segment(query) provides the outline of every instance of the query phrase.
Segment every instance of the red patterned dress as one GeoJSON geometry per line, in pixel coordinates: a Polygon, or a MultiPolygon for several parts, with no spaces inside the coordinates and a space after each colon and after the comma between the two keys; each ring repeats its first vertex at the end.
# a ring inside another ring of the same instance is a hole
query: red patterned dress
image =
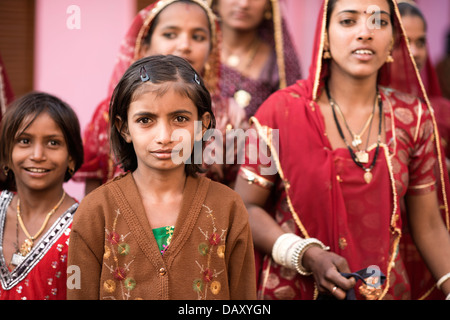
{"type": "MultiPolygon", "coordinates": [[[[264,175],[262,171],[268,161],[260,161],[251,165],[249,157],[239,173],[245,175],[244,170],[253,172],[276,185],[275,202],[269,211],[286,232],[292,232],[304,237],[296,219],[310,236],[317,238],[330,247],[332,251],[346,258],[352,270],[357,271],[373,265],[380,267],[381,271],[389,277],[384,292],[379,292],[384,298],[399,299],[411,298],[411,286],[402,258],[398,253],[399,243],[404,225],[403,198],[406,194],[425,194],[435,190],[437,181],[435,173],[436,157],[434,146],[433,122],[429,110],[415,97],[387,88],[381,88],[386,129],[386,143],[381,144],[379,155],[372,172],[373,178],[369,184],[364,179],[364,171],[355,165],[347,149],[332,149],[324,134],[317,134],[315,138],[305,133],[302,138],[295,134],[295,128],[301,125],[303,132],[312,132],[311,127],[317,126],[317,133],[326,133],[318,105],[305,106],[293,113],[289,106],[286,110],[286,116],[278,114],[270,119],[274,115],[265,111],[278,109],[267,107],[281,105],[296,106],[300,83],[276,94],[266,102],[253,120],[262,135],[265,128],[280,129],[279,153],[281,166],[285,179],[264,175]],[[297,145],[298,157],[287,157],[286,153],[293,154],[293,144],[297,145]],[[286,182],[290,185],[292,199],[288,200],[286,192],[286,182]],[[313,119],[311,123],[307,124],[301,119],[313,119]],[[323,152],[319,155],[313,155],[315,149],[323,152]],[[292,129],[291,136],[282,133],[292,129]],[[301,160],[303,154],[308,154],[308,159],[301,160]]],[[[278,265],[268,256],[262,257],[258,289],[260,298],[269,299],[312,299],[314,294],[313,277],[302,277],[294,271],[278,265]]],[[[376,148],[376,143],[368,148],[370,161],[374,156],[376,148]]]]}
{"type": "MultiPolygon", "coordinates": [[[[78,206],[77,202],[65,212],[38,241],[27,256],[16,268],[12,269],[7,265],[3,253],[3,247],[0,245],[0,300],[65,300],[67,289],[66,285],[67,275],[67,260],[69,237],[72,225],[73,216],[78,206]]],[[[0,198],[0,238],[2,243],[7,209],[13,197],[13,193],[6,191],[2,191],[0,198]]]]}

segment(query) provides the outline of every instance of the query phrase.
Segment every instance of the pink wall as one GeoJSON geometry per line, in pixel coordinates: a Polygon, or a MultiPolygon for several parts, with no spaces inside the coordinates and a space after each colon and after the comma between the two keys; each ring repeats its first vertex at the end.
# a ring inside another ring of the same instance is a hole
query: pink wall
{"type": "MultiPolygon", "coordinates": [[[[68,102],[77,111],[83,130],[89,121],[96,106],[105,96],[108,83],[120,43],[135,14],[135,1],[131,0],[36,0],[35,71],[35,89],[45,91],[56,95],[68,102]],[[68,19],[76,27],[73,11],[66,12],[71,5],[76,5],[79,9],[80,29],[70,29],[67,25],[68,19]]],[[[308,74],[312,51],[313,40],[318,12],[322,2],[318,0],[281,0],[295,45],[299,54],[304,77],[308,74]]],[[[439,58],[444,49],[444,37],[449,25],[450,9],[450,0],[417,0],[429,23],[429,39],[433,62],[439,58]]],[[[80,200],[84,194],[84,185],[70,182],[65,186],[68,192],[80,200]]]]}
{"type": "MultiPolygon", "coordinates": [[[[56,95],[70,104],[78,114],[83,129],[90,118],[97,104],[106,97],[106,90],[120,43],[134,16],[135,12],[135,1],[123,0],[36,0],[35,57],[35,73],[34,84],[35,90],[45,91],[56,95]],[[72,20],[74,11],[66,12],[70,5],[75,5],[79,7],[80,29],[69,29],[68,25],[77,27],[76,20],[72,20]]],[[[81,199],[84,193],[84,185],[70,182],[66,186],[67,191],[73,196],[81,199]]]]}

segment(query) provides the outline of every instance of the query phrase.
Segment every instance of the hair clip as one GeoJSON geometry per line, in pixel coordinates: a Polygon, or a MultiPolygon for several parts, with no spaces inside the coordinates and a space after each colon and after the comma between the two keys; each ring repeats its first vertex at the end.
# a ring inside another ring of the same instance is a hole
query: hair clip
{"type": "Polygon", "coordinates": [[[197,73],[194,73],[194,80],[199,86],[201,84],[198,76],[197,73]]]}
{"type": "Polygon", "coordinates": [[[150,80],[150,78],[144,66],[142,66],[140,70],[140,77],[142,82],[145,82],[150,80]]]}

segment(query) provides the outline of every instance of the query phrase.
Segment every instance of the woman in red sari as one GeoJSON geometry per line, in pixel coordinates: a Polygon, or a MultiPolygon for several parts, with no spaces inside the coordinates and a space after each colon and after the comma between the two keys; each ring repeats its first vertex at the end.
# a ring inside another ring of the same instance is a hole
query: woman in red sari
{"type": "MultiPolygon", "coordinates": [[[[408,48],[396,2],[389,0],[325,0],[321,11],[317,27],[312,66],[308,78],[274,94],[261,106],[252,121],[260,139],[268,144],[272,157],[266,160],[260,150],[258,161],[252,161],[251,147],[246,149],[248,160],[241,168],[235,190],[241,194],[247,206],[259,260],[258,294],[261,299],[312,299],[319,295],[344,299],[354,293],[357,299],[410,299],[415,289],[411,287],[399,248],[403,226],[408,223],[415,241],[445,297],[450,294],[450,245],[448,211],[448,178],[436,123],[425,89],[417,97],[390,88],[390,69],[393,64],[405,62],[403,71],[409,75],[408,80],[422,83],[408,48]],[[364,269],[373,276],[360,283],[357,275],[347,276],[364,269]],[[404,54],[393,61],[391,54],[394,44],[401,47],[404,54]],[[268,170],[274,163],[277,174],[268,170]]],[[[259,142],[250,138],[250,144],[259,142]]]]}
{"type": "MultiPolygon", "coordinates": [[[[294,84],[297,79],[301,79],[300,64],[293,42],[281,9],[279,0],[238,1],[234,0],[209,0],[212,9],[217,14],[220,25],[221,49],[220,94],[224,103],[220,104],[221,108],[215,108],[216,128],[224,134],[224,146],[234,142],[234,136],[225,136],[229,129],[248,129],[248,119],[254,115],[258,108],[272,93],[289,85],[294,84]]],[[[235,161],[231,163],[225,159],[228,155],[224,154],[224,165],[216,164],[209,167],[208,175],[213,179],[232,187],[239,169],[236,153],[234,157],[235,161]]],[[[236,150],[240,142],[238,138],[236,150]]]]}
{"type": "MultiPolygon", "coordinates": [[[[431,62],[428,51],[427,40],[427,23],[420,9],[412,1],[401,1],[398,5],[404,29],[409,41],[411,52],[421,76],[422,82],[427,93],[429,100],[434,111],[437,125],[441,139],[448,168],[450,153],[450,101],[443,97],[436,72],[431,62]]],[[[400,246],[402,254],[407,252],[404,259],[412,285],[417,288],[416,293],[412,298],[417,298],[427,293],[425,288],[423,279],[429,279],[431,277],[426,267],[422,264],[417,263],[420,259],[419,253],[415,249],[407,226],[404,226],[402,241],[400,246]]],[[[403,71],[398,69],[400,64],[394,65],[391,80],[391,85],[402,91],[409,92],[417,95],[421,89],[419,84],[405,81],[403,71]]],[[[438,298],[443,295],[436,290],[431,292],[429,298],[438,298]]],[[[400,50],[394,50],[393,57],[401,59],[401,47],[400,50]]]]}
{"type": "Polygon", "coordinates": [[[86,194],[123,171],[117,164],[111,153],[109,141],[109,121],[108,114],[111,95],[119,80],[130,65],[138,59],[149,55],[160,54],[173,54],[185,58],[200,73],[212,95],[215,105],[219,104],[219,98],[214,94],[217,90],[220,59],[216,43],[216,23],[214,15],[205,0],[159,0],[140,11],[133,21],[121,46],[117,62],[110,81],[107,98],[98,106],[84,134],[84,147],[85,157],[83,166],[74,177],[74,181],[86,181],[86,194]]]}
{"type": "MultiPolygon", "coordinates": [[[[398,5],[405,31],[408,37],[412,54],[415,62],[420,73],[422,81],[436,115],[436,119],[447,159],[447,163],[449,163],[450,153],[450,101],[443,96],[436,69],[434,68],[429,55],[427,41],[427,23],[424,16],[418,7],[412,1],[401,1],[398,5]]],[[[412,93],[416,95],[421,90],[418,85],[404,79],[403,73],[400,69],[398,72],[393,72],[392,83],[395,83],[396,88],[403,91],[412,93]]],[[[393,54],[394,59],[398,53],[401,55],[401,51],[394,50],[393,54]]]]}

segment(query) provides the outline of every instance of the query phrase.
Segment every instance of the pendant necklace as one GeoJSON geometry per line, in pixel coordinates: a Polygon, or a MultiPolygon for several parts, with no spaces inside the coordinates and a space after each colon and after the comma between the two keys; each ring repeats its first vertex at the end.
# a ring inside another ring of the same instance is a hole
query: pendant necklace
{"type": "MultiPolygon", "coordinates": [[[[243,89],[240,89],[235,92],[233,97],[237,103],[241,108],[245,108],[249,105],[252,98],[251,94],[247,91],[243,89]]],[[[248,70],[250,67],[258,51],[258,49],[261,43],[258,38],[259,37],[255,37],[255,41],[253,43],[251,48],[251,52],[247,63],[244,69],[244,70],[248,70]]],[[[240,81],[238,85],[238,88],[240,88],[242,81],[242,72],[238,71],[240,75],[240,81]]],[[[236,68],[239,64],[239,62],[236,66],[236,68]]]]}
{"type": "Polygon", "coordinates": [[[332,99],[330,101],[336,108],[336,109],[343,120],[344,123],[346,127],[353,139],[352,142],[352,146],[358,149],[359,151],[359,147],[362,143],[362,138],[366,131],[372,123],[372,121],[375,111],[375,106],[377,105],[378,99],[378,94],[375,102],[376,103],[374,103],[372,112],[369,117],[360,133],[358,134],[353,133],[353,132],[350,128],[344,116],[342,111],[337,103],[332,99]]]}
{"type": "MultiPolygon", "coordinates": [[[[372,172],[371,172],[376,163],[377,157],[378,157],[381,140],[382,120],[382,101],[379,92],[377,87],[376,93],[379,110],[379,123],[377,145],[374,157],[369,167],[365,167],[362,163],[368,163],[369,157],[368,153],[365,150],[361,151],[355,152],[347,141],[337,118],[335,109],[338,109],[337,105],[332,98],[329,91],[328,84],[326,84],[325,87],[328,99],[330,103],[333,114],[333,117],[337,127],[339,133],[341,137],[345,143],[355,164],[359,166],[365,172],[363,178],[368,185],[372,180],[373,176],[372,172]]],[[[373,119],[370,119],[370,124],[373,119]]]]}
{"type": "Polygon", "coordinates": [[[20,197],[17,201],[17,208],[16,206],[17,214],[17,219],[20,226],[24,232],[27,237],[24,242],[21,246],[18,253],[14,253],[11,264],[18,265],[22,261],[31,250],[34,244],[34,242],[41,234],[45,229],[50,218],[56,211],[62,203],[66,195],[65,191],[63,191],[63,194],[59,201],[47,215],[41,227],[37,233],[32,237],[25,226],[21,216],[20,197]]]}
{"type": "MultiPolygon", "coordinates": [[[[239,55],[231,53],[226,59],[225,57],[226,63],[226,64],[230,66],[230,67],[237,68],[241,63],[241,58],[239,55]]],[[[244,52],[248,52],[253,49],[254,50],[255,50],[255,46],[258,39],[256,36],[255,38],[250,44],[244,51],[244,52]]]]}
{"type": "Polygon", "coordinates": [[[344,116],[342,111],[337,103],[330,96],[329,100],[332,107],[336,109],[343,120],[346,127],[353,139],[352,144],[357,150],[355,153],[359,163],[367,164],[369,161],[369,155],[366,150],[367,150],[369,142],[369,138],[367,141],[366,147],[364,150],[360,150],[359,147],[362,143],[362,137],[365,133],[368,128],[370,127],[368,137],[370,137],[370,132],[371,130],[373,117],[375,113],[375,108],[378,102],[378,93],[373,107],[372,112],[365,124],[363,128],[359,134],[354,134],[350,128],[344,116]]]}

